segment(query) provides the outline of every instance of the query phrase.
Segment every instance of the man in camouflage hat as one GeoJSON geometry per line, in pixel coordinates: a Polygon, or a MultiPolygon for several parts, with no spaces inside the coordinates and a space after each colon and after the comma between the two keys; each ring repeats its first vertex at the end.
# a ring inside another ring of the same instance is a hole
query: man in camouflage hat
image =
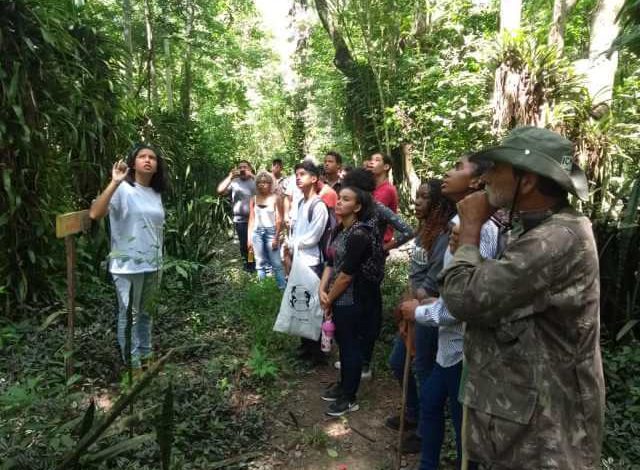
{"type": "Polygon", "coordinates": [[[466,451],[469,459],[491,469],[536,469],[586,470],[599,468],[604,416],[604,382],[599,341],[599,279],[598,256],[590,221],[569,206],[568,193],[583,199],[587,197],[587,182],[584,173],[573,163],[571,142],[549,130],[523,126],[512,131],[500,146],[481,151],[470,158],[492,161],[494,166],[485,173],[486,191],[474,193],[458,203],[460,220],[459,245],[452,263],[441,275],[441,294],[452,315],[465,322],[464,353],[468,375],[461,389],[461,399],[467,408],[466,451]],[[478,247],[481,227],[496,208],[507,208],[515,217],[516,232],[499,259],[482,259],[478,247]]]}

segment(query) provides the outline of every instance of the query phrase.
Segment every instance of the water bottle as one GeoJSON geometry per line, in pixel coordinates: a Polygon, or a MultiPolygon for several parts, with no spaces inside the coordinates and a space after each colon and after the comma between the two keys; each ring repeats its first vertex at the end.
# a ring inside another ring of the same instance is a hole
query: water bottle
{"type": "Polygon", "coordinates": [[[332,342],[334,335],[335,329],[335,325],[332,320],[327,320],[323,322],[321,330],[321,350],[324,352],[330,352],[332,347],[332,342]]]}

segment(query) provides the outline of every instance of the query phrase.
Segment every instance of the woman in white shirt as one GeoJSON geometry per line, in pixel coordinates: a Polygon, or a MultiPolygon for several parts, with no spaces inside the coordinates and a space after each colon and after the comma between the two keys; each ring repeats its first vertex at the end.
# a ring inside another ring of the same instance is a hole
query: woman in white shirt
{"type": "Polygon", "coordinates": [[[281,230],[281,210],[278,196],[274,191],[273,177],[267,171],[260,171],[256,177],[256,194],[250,201],[250,208],[248,228],[248,249],[254,251],[258,278],[262,281],[266,276],[267,266],[271,265],[279,289],[284,290],[286,286],[286,281],[279,248],[279,234],[281,230]]]}
{"type": "Polygon", "coordinates": [[[134,369],[140,369],[152,356],[150,311],[153,306],[160,279],[158,274],[162,264],[163,228],[165,217],[161,194],[167,187],[164,159],[150,145],[137,144],[129,154],[126,163],[121,160],[113,165],[111,180],[105,189],[92,204],[89,216],[94,220],[102,219],[105,215],[109,215],[111,238],[111,251],[109,255],[109,270],[113,276],[118,302],[117,339],[125,362],[127,311],[130,301],[132,309],[131,350],[131,363],[134,369]]]}

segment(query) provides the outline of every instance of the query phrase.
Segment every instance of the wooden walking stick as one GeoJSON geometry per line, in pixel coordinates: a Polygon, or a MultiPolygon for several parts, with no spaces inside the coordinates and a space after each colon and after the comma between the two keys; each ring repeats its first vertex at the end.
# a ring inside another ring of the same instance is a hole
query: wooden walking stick
{"type": "Polygon", "coordinates": [[[468,407],[463,404],[462,426],[461,427],[461,445],[462,455],[461,470],[469,470],[469,461],[466,443],[466,435],[468,424],[468,407]]]}
{"type": "Polygon", "coordinates": [[[414,354],[414,323],[404,320],[400,329],[406,332],[405,343],[405,358],[403,372],[402,392],[400,416],[400,424],[398,438],[396,466],[395,469],[400,470],[402,458],[402,444],[404,431],[405,419],[406,402],[408,390],[409,375],[411,372],[411,361],[414,354]]]}

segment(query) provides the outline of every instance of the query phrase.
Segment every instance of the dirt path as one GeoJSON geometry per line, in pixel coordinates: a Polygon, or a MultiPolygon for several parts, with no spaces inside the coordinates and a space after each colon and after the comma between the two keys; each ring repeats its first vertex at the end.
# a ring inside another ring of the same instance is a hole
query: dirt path
{"type": "MultiPolygon", "coordinates": [[[[272,455],[253,462],[249,468],[257,470],[285,469],[298,470],[383,470],[395,468],[394,464],[397,434],[384,426],[384,421],[396,408],[399,398],[399,387],[385,370],[371,380],[363,381],[359,393],[360,410],[339,418],[330,418],[323,414],[328,404],[319,397],[325,387],[336,380],[336,371],[331,365],[312,370],[297,378],[295,384],[291,384],[282,405],[275,414],[270,428],[272,455]]],[[[418,456],[407,456],[403,461],[403,468],[414,469],[418,456]]]]}

